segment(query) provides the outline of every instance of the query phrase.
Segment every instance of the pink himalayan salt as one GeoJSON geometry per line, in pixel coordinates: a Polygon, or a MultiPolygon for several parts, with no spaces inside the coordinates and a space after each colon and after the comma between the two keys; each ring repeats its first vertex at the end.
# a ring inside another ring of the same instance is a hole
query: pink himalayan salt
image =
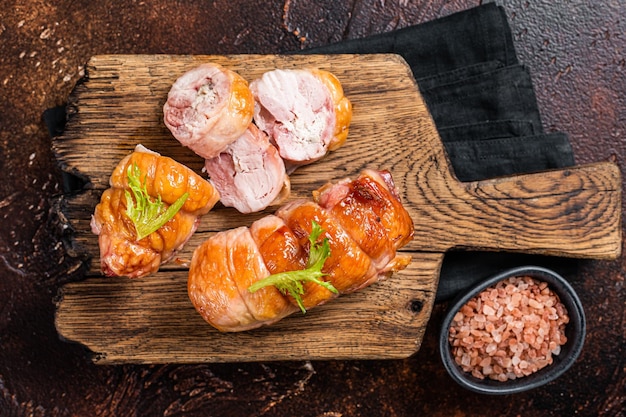
{"type": "Polygon", "coordinates": [[[553,362],[552,355],[559,355],[562,345],[566,344],[565,327],[569,320],[567,312],[557,295],[553,293],[546,282],[540,282],[527,276],[509,278],[485,290],[465,304],[454,317],[449,332],[449,339],[456,362],[465,371],[480,379],[488,378],[502,382],[532,374],[553,362]]]}

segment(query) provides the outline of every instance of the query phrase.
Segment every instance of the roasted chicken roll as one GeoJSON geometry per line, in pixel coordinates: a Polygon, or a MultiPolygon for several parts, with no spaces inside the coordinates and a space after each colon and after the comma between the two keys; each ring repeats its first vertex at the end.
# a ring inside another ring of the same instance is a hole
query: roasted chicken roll
{"type": "Polygon", "coordinates": [[[255,125],[251,124],[243,135],[230,145],[217,156],[205,161],[205,168],[211,182],[220,193],[222,204],[228,207],[233,207],[242,213],[251,213],[261,211],[269,206],[278,204],[288,196],[290,191],[290,182],[286,172],[284,164],[277,150],[270,142],[266,134],[258,129],[255,125]]]}
{"type": "Polygon", "coordinates": [[[92,217],[91,224],[92,232],[98,235],[102,273],[108,276],[126,276],[130,278],[141,277],[157,271],[162,263],[167,262],[181,249],[198,227],[200,217],[208,212],[215,205],[219,198],[219,194],[211,184],[188,168],[170,158],[161,156],[139,145],[133,153],[124,158],[114,170],[110,179],[110,188],[104,191],[92,217]]]}
{"type": "Polygon", "coordinates": [[[277,147],[289,173],[299,166],[317,161],[323,157],[329,149],[336,149],[345,141],[352,113],[350,101],[344,97],[341,85],[336,77],[328,71],[296,69],[277,69],[265,73],[258,79],[251,82],[250,87],[255,99],[254,121],[260,129],[266,132],[277,147]]]}
{"type": "Polygon", "coordinates": [[[244,133],[253,119],[254,107],[254,100],[247,81],[235,72],[214,63],[206,63],[188,71],[176,80],[170,90],[163,108],[164,122],[176,139],[202,157],[207,159],[215,157],[244,133]]]}
{"type": "Polygon", "coordinates": [[[413,238],[413,222],[401,203],[389,173],[367,170],[354,180],[345,180],[325,186],[316,192],[314,200],[295,200],[281,207],[276,213],[257,220],[250,226],[216,234],[203,243],[194,253],[189,272],[188,290],[192,303],[206,321],[221,331],[243,331],[273,323],[299,309],[303,311],[327,302],[342,294],[354,292],[405,268],[411,260],[410,255],[400,254],[396,251],[413,238]],[[369,234],[358,230],[363,225],[373,233],[369,234]],[[268,294],[252,298],[250,294],[268,294]],[[285,304],[279,303],[281,297],[285,304]]]}

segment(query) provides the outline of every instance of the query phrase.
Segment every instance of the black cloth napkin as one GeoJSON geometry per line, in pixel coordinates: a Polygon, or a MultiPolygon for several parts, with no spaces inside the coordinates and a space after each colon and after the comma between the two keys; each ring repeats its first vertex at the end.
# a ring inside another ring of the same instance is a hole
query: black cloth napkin
{"type": "Polygon", "coordinates": [[[489,62],[498,62],[504,66],[518,64],[513,41],[504,10],[493,2],[484,5],[418,25],[360,39],[356,39],[302,51],[302,53],[395,53],[401,55],[411,67],[416,79],[429,78],[451,72],[464,72],[475,67],[479,68],[489,62]]]}
{"type": "MultiPolygon", "coordinates": [[[[299,53],[395,53],[401,55],[410,66],[421,93],[432,116],[455,174],[460,181],[472,181],[519,173],[526,173],[575,165],[574,158],[567,134],[559,132],[544,133],[530,73],[518,60],[505,10],[494,3],[489,3],[425,23],[386,33],[306,50],[299,53]]],[[[496,252],[449,252],[444,257],[436,300],[443,301],[451,298],[481,280],[510,267],[532,264],[548,267],[563,272],[572,268],[575,262],[552,257],[496,252]]]]}

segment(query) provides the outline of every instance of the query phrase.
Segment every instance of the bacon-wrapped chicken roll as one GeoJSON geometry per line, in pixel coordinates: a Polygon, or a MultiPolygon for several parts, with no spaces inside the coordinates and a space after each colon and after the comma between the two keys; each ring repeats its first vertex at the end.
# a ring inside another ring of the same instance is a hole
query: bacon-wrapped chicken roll
{"type": "Polygon", "coordinates": [[[389,172],[366,170],[358,178],[324,186],[314,194],[314,200],[296,200],[280,208],[275,215],[267,216],[253,223],[249,229],[244,227],[220,233],[208,239],[194,252],[189,272],[188,289],[191,302],[206,321],[221,331],[243,331],[273,323],[299,309],[305,310],[324,303],[342,294],[354,292],[405,268],[410,261],[410,255],[398,254],[397,250],[412,239],[414,230],[412,220],[401,203],[389,172]]]}
{"type": "Polygon", "coordinates": [[[153,152],[140,145],[129,155],[122,160],[114,170],[110,179],[110,188],[104,191],[92,217],[91,226],[93,233],[98,235],[102,273],[108,276],[126,276],[132,278],[141,277],[157,271],[162,263],[167,262],[181,249],[198,227],[200,217],[208,212],[215,205],[219,198],[219,194],[211,184],[188,168],[172,159],[153,152]]]}

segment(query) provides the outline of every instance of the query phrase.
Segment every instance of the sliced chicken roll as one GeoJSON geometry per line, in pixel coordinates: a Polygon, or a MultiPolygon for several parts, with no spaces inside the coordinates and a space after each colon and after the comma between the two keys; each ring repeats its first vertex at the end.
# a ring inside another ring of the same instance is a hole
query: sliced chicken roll
{"type": "Polygon", "coordinates": [[[266,134],[259,130],[255,125],[251,124],[243,135],[230,145],[217,156],[205,161],[205,168],[212,184],[216,187],[220,194],[222,203],[228,207],[233,207],[242,213],[251,213],[260,211],[273,204],[278,204],[288,196],[290,191],[290,182],[286,172],[284,164],[277,150],[270,142],[266,134]]]}
{"type": "Polygon", "coordinates": [[[288,174],[299,166],[314,162],[322,158],[330,148],[335,149],[345,142],[352,112],[351,105],[348,99],[344,97],[341,85],[335,76],[326,71],[297,69],[289,70],[278,69],[264,73],[262,77],[253,81],[250,86],[255,99],[254,121],[260,129],[266,132],[277,147],[286,164],[288,174]]]}
{"type": "Polygon", "coordinates": [[[187,72],[177,79],[169,91],[167,100],[163,107],[164,123],[179,142],[204,158],[212,158],[216,156],[245,132],[252,120],[254,109],[254,100],[247,81],[235,72],[214,63],[205,63],[187,72]]]}

